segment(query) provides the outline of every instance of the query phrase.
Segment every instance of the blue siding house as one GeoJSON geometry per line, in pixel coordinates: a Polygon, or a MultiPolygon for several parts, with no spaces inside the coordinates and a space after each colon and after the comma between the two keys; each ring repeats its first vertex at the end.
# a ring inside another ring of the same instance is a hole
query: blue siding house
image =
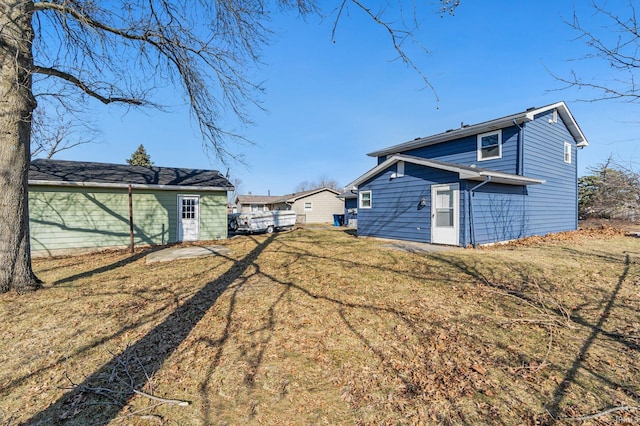
{"type": "Polygon", "coordinates": [[[500,242],[530,236],[577,229],[577,149],[588,146],[588,142],[565,103],[560,102],[539,108],[531,108],[523,112],[399,144],[367,154],[377,158],[377,165],[348,185],[348,189],[357,194],[358,235],[462,246],[500,242]]]}

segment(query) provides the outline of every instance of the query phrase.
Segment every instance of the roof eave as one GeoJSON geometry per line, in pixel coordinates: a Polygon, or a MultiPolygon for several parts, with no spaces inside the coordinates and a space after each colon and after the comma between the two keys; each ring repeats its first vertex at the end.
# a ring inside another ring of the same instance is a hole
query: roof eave
{"type": "Polygon", "coordinates": [[[147,189],[162,190],[185,191],[229,191],[233,190],[233,187],[190,186],[188,185],[166,185],[144,184],[109,183],[85,182],[50,181],[47,180],[28,180],[28,186],[46,186],[69,187],[103,188],[126,189],[130,186],[134,189],[147,189]]]}

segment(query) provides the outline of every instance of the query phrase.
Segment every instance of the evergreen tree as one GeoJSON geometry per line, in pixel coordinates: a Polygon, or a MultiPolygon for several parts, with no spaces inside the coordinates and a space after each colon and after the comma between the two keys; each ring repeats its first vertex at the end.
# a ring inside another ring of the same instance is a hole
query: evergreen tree
{"type": "Polygon", "coordinates": [[[131,158],[127,159],[126,161],[129,165],[149,167],[153,166],[153,162],[151,162],[150,157],[147,153],[143,145],[141,144],[136,151],[132,154],[131,158]]]}

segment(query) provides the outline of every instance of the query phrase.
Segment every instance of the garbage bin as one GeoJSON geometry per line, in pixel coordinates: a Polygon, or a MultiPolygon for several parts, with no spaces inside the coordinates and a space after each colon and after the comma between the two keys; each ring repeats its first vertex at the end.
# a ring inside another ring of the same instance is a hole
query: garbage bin
{"type": "Polygon", "coordinates": [[[344,222],[345,216],[344,214],[335,214],[333,215],[334,219],[334,226],[343,226],[344,222]]]}

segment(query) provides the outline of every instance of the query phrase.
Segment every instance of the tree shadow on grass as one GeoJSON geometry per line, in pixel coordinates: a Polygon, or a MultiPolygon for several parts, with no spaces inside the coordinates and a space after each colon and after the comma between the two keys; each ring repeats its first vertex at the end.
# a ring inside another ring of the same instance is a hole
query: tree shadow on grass
{"type": "Polygon", "coordinates": [[[73,275],[53,282],[53,286],[57,286],[78,280],[114,270],[132,263],[150,254],[167,248],[167,246],[152,246],[139,252],[110,264],[99,267],[92,270],[73,275]]]}
{"type": "MultiPolygon", "coordinates": [[[[104,425],[115,419],[136,393],[161,367],[187,337],[228,286],[244,274],[276,236],[272,235],[256,247],[242,259],[235,261],[229,269],[217,279],[208,283],[194,295],[171,313],[166,319],[147,334],[118,354],[114,354],[113,358],[47,408],[28,420],[25,424],[53,424],[71,422],[79,424],[104,425]],[[127,383],[114,382],[115,373],[126,362],[136,363],[144,356],[144,368],[132,368],[120,373],[127,383]],[[100,391],[110,387],[110,392],[100,391]],[[135,386],[126,386],[132,382],[135,386]],[[96,401],[87,401],[93,397],[96,401]]],[[[89,272],[65,279],[65,282],[118,267],[116,263],[89,272]]]]}
{"type": "MultiPolygon", "coordinates": [[[[507,282],[502,280],[499,275],[494,276],[493,268],[486,263],[478,263],[454,261],[444,256],[433,254],[431,256],[458,268],[462,272],[477,280],[482,285],[519,299],[526,304],[546,312],[560,321],[566,320],[583,327],[589,331],[587,336],[569,368],[562,371],[563,376],[560,383],[554,390],[546,410],[551,417],[548,421],[552,423],[565,420],[562,404],[571,386],[577,382],[577,375],[580,370],[588,371],[605,386],[614,389],[622,389],[627,387],[589,369],[585,363],[588,353],[598,338],[606,338],[623,346],[631,351],[640,352],[640,346],[632,336],[605,330],[604,326],[614,309],[626,307],[617,300],[624,283],[628,281],[631,262],[629,252],[624,252],[624,258],[617,257],[609,253],[601,252],[589,252],[585,253],[575,249],[564,249],[568,254],[582,259],[591,256],[602,262],[618,263],[623,268],[612,291],[599,293],[601,299],[598,304],[601,310],[596,320],[582,317],[579,307],[572,312],[567,312],[559,306],[549,304],[529,288],[529,283],[534,283],[551,297],[555,284],[546,280],[543,275],[542,282],[538,282],[534,271],[528,271],[511,264],[511,272],[519,278],[507,282]]],[[[636,390],[625,392],[635,399],[640,397],[636,390]]]]}

